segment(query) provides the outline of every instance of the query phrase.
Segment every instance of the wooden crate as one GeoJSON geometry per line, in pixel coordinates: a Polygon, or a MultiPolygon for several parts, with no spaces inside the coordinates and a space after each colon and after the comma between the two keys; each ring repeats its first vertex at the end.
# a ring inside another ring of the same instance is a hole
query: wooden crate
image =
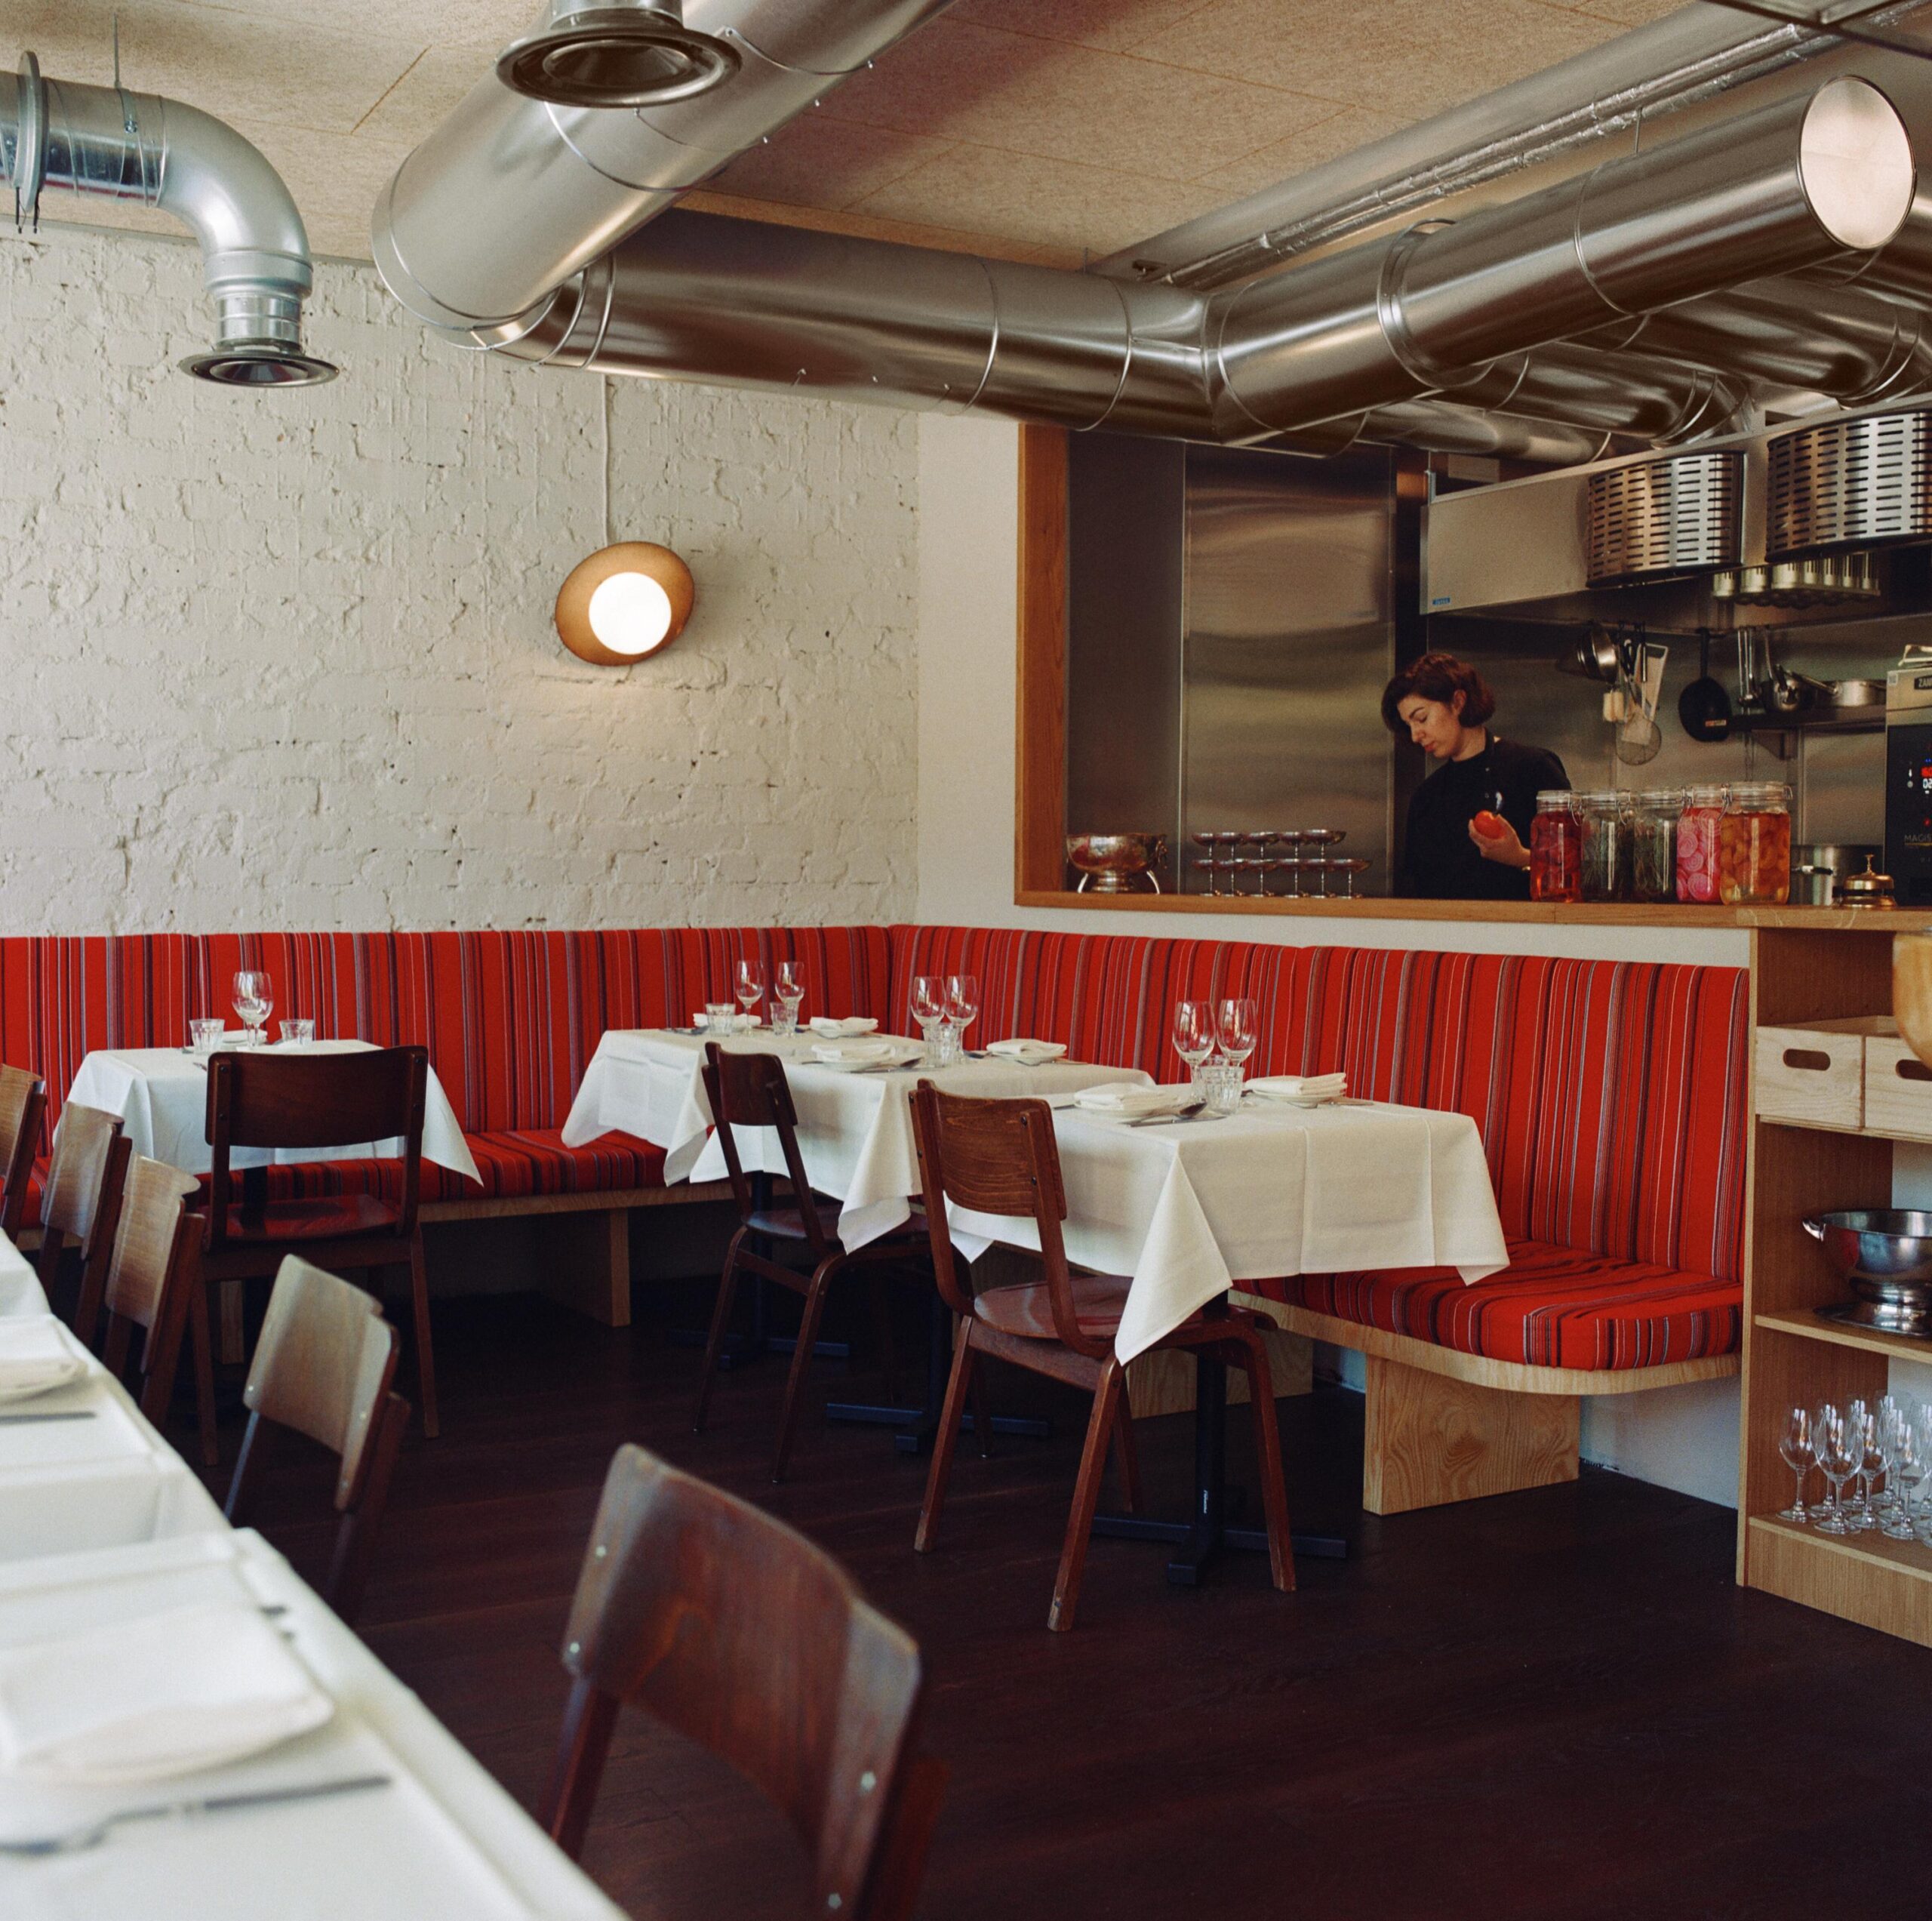
{"type": "Polygon", "coordinates": [[[1759,1116],[1833,1128],[1857,1129],[1865,1125],[1866,1053],[1872,1039],[1896,1039],[1897,1025],[1889,1014],[1820,1020],[1799,1027],[1761,1027],[1756,1030],[1755,1085],[1756,1110],[1759,1116]]]}
{"type": "Polygon", "coordinates": [[[1916,1139],[1932,1140],[1932,1070],[1918,1061],[1906,1043],[1895,1036],[1869,1036],[1865,1044],[1863,1127],[1875,1132],[1916,1139]]]}

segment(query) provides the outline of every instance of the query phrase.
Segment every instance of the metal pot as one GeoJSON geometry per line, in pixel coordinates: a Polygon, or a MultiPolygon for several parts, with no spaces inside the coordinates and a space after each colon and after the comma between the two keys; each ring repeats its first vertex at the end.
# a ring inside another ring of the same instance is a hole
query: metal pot
{"type": "Polygon", "coordinates": [[[1868,857],[1875,859],[1881,849],[1872,844],[1804,844],[1795,845],[1792,849],[1792,905],[1829,906],[1833,904],[1846,877],[1858,872],[1868,857]]]}
{"type": "Polygon", "coordinates": [[[1070,835],[1066,841],[1066,858],[1082,875],[1076,891],[1115,894],[1141,891],[1132,883],[1143,876],[1152,892],[1161,892],[1158,878],[1152,871],[1165,856],[1168,845],[1164,833],[1144,833],[1070,835]]]}
{"type": "Polygon", "coordinates": [[[1860,1210],[1809,1216],[1801,1224],[1820,1243],[1829,1264],[1850,1284],[1853,1300],[1815,1310],[1821,1317],[1910,1336],[1932,1338],[1932,1212],[1914,1210],[1860,1210]]]}

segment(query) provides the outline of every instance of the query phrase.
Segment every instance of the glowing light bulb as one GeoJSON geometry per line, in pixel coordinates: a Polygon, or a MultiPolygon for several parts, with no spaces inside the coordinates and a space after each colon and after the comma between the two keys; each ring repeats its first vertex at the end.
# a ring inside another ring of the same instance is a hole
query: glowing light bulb
{"type": "Polygon", "coordinates": [[[663,644],[669,635],[673,617],[672,605],[665,590],[657,581],[644,573],[627,571],[609,575],[591,593],[587,609],[588,622],[596,639],[611,651],[635,657],[646,655],[663,644]]]}

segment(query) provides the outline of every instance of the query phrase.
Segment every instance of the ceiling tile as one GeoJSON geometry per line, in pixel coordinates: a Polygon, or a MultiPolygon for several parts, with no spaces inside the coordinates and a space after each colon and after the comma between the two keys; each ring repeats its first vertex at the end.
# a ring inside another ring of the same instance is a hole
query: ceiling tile
{"type": "Polygon", "coordinates": [[[386,141],[363,135],[321,134],[244,121],[236,122],[237,130],[260,148],[284,179],[297,201],[314,253],[364,260],[370,257],[370,217],[377,197],[409,150],[407,143],[386,141]]]}
{"type": "Polygon", "coordinates": [[[1186,179],[1332,114],[1338,102],[1203,73],[1181,75],[1144,59],[1066,45],[1051,48],[1040,40],[940,17],[838,90],[836,116],[995,148],[1172,180],[1186,179]]]}
{"type": "Polygon", "coordinates": [[[1029,159],[1020,163],[1012,154],[962,143],[857,204],[856,211],[912,223],[991,232],[1041,245],[1085,250],[1096,257],[1209,210],[1223,197],[1211,189],[1064,162],[1029,159]]]}
{"type": "Polygon", "coordinates": [[[768,144],[755,147],[711,179],[707,186],[715,192],[826,208],[844,208],[884,187],[946,151],[949,143],[915,134],[841,121],[821,113],[807,113],[774,135],[768,144]]]}
{"type": "Polygon", "coordinates": [[[540,11],[534,0],[411,0],[405,9],[392,0],[329,0],[319,11],[315,0],[186,0],[210,11],[309,23],[321,15],[334,32],[394,38],[398,32],[419,45],[467,45],[498,48],[521,35],[540,11]]]}
{"type": "Polygon", "coordinates": [[[1543,0],[1543,3],[1558,9],[1600,18],[1627,29],[1647,24],[1682,9],[1682,0],[1543,0]]]}
{"type": "Polygon", "coordinates": [[[441,122],[491,70],[491,62],[487,51],[476,47],[432,47],[423,53],[361,124],[357,131],[381,138],[401,140],[414,146],[441,122]]]}
{"type": "Polygon", "coordinates": [[[1301,132],[1201,176],[1195,185],[1214,190],[1215,205],[1241,199],[1397,132],[1408,122],[1350,106],[1301,132]]]}
{"type": "Polygon", "coordinates": [[[1211,3],[1211,0],[953,0],[948,17],[1047,38],[1114,51],[1128,51],[1211,3]]]}
{"type": "Polygon", "coordinates": [[[1212,73],[1314,92],[1373,111],[1419,119],[1551,66],[1615,35],[1612,23],[1525,0],[1373,0],[1340,8],[1331,0],[1214,0],[1214,4],[1140,46],[1140,55],[1212,73]]]}
{"type": "Polygon", "coordinates": [[[413,38],[345,32],[289,20],[250,19],[175,0],[9,0],[0,13],[0,63],[11,69],[23,50],[33,50],[50,78],[105,85],[112,79],[111,20],[118,12],[124,83],[131,89],[180,99],[226,120],[242,118],[347,134],[414,60],[424,43],[413,38]]]}

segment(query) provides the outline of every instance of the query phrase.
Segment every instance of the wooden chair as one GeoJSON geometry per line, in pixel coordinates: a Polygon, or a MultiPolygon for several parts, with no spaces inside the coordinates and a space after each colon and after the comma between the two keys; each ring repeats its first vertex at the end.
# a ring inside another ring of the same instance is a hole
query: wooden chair
{"type": "Polygon", "coordinates": [[[121,1117],[70,1101],[63,1109],[56,1130],[41,1211],[42,1239],[37,1257],[38,1276],[51,1305],[54,1302],[69,1243],[77,1249],[80,1263],[79,1288],[72,1323],[82,1343],[93,1344],[122,1205],[131,1147],[123,1134],[121,1117]]]}
{"type": "MultiPolygon", "coordinates": [[[[1094,1405],[1047,1625],[1054,1631],[1071,1629],[1110,1437],[1117,1445],[1130,1512],[1139,1498],[1130,1408],[1124,1391],[1124,1367],[1114,1353],[1114,1335],[1130,1285],[1125,1278],[1071,1272],[1060,1229],[1067,1211],[1051,1110],[1043,1101],[970,1099],[945,1094],[921,1079],[914,1096],[915,1128],[935,1271],[941,1294],[956,1317],[954,1357],[914,1546],[921,1553],[932,1550],[964,1409],[980,1355],[991,1355],[1093,1393],[1094,1405]],[[1044,1278],[974,1294],[945,1232],[945,1200],[981,1214],[1031,1218],[1037,1230],[1044,1278]]],[[[1249,1378],[1274,1585],[1282,1592],[1294,1588],[1290,1529],[1272,1384],[1261,1322],[1242,1310],[1195,1316],[1162,1338],[1155,1347],[1196,1350],[1243,1369],[1249,1378]]]]}
{"type": "Polygon", "coordinates": [[[156,1427],[164,1429],[173,1396],[183,1331],[192,1338],[201,1448],[205,1465],[217,1463],[209,1320],[198,1264],[199,1220],[185,1205],[199,1188],[196,1178],[162,1162],[131,1155],[102,1295],[106,1319],[103,1363],[118,1378],[125,1373],[133,1330],[143,1330],[139,1363],[140,1410],[156,1427]]]}
{"type": "Polygon", "coordinates": [[[0,1230],[9,1240],[17,1240],[21,1230],[33,1163],[38,1146],[46,1103],[44,1082],[30,1071],[0,1064],[0,1230]]]}
{"type": "Polygon", "coordinates": [[[804,1307],[781,1410],[771,1473],[774,1482],[784,1478],[807,1371],[827,1289],[834,1278],[851,1265],[922,1259],[927,1233],[924,1222],[916,1215],[903,1227],[857,1250],[846,1250],[836,1236],[837,1206],[812,1194],[797,1142],[795,1113],[783,1063],[771,1054],[728,1052],[708,1042],[702,1072],[708,1100],[718,1129],[740,1225],[729,1243],[704,1357],[693,1427],[701,1433],[740,1273],[776,1282],[804,1296],[804,1307]],[[774,1129],[779,1138],[794,1200],[791,1205],[773,1207],[743,1169],[733,1131],[740,1127],[774,1129]],[[812,1264],[809,1274],[782,1264],[766,1250],[781,1244],[804,1247],[812,1264]]]}
{"type": "Polygon", "coordinates": [[[911,1912],[946,1775],[943,1763],[915,1756],[912,1738],[924,1685],[921,1658],[912,1639],[867,1603],[837,1561],[780,1521],[630,1445],[612,1460],[565,1633],[563,1661],[573,1679],[558,1753],[540,1818],[573,1858],[580,1853],[620,1706],[635,1705],[719,1756],[756,1786],[787,1816],[814,1858],[817,1911],[861,1921],[900,1921],[911,1912]]]}
{"type": "Polygon", "coordinates": [[[295,1429],[341,1457],[334,1501],[340,1520],[324,1597],[345,1622],[352,1621],[361,1600],[370,1556],[411,1410],[408,1401],[390,1390],[399,1355],[399,1337],[371,1295],[292,1255],[284,1258],[273,1288],[244,1394],[250,1417],[226,1506],[228,1519],[239,1525],[254,1472],[276,1427],[295,1429]]]}
{"type": "Polygon", "coordinates": [[[291,1251],[331,1273],[408,1264],[411,1277],[417,1375],[425,1436],[437,1436],[438,1421],[426,1279],[418,1212],[420,1153],[428,1070],[427,1050],[415,1045],[341,1053],[285,1054],[242,1051],[216,1053],[210,1061],[206,1130],[213,1159],[203,1261],[209,1279],[226,1284],[276,1274],[284,1255],[291,1251]],[[230,1159],[235,1148],[290,1149],[335,1147],[396,1138],[402,1140],[401,1199],[396,1206],[365,1193],[272,1202],[236,1196],[230,1159]]]}

